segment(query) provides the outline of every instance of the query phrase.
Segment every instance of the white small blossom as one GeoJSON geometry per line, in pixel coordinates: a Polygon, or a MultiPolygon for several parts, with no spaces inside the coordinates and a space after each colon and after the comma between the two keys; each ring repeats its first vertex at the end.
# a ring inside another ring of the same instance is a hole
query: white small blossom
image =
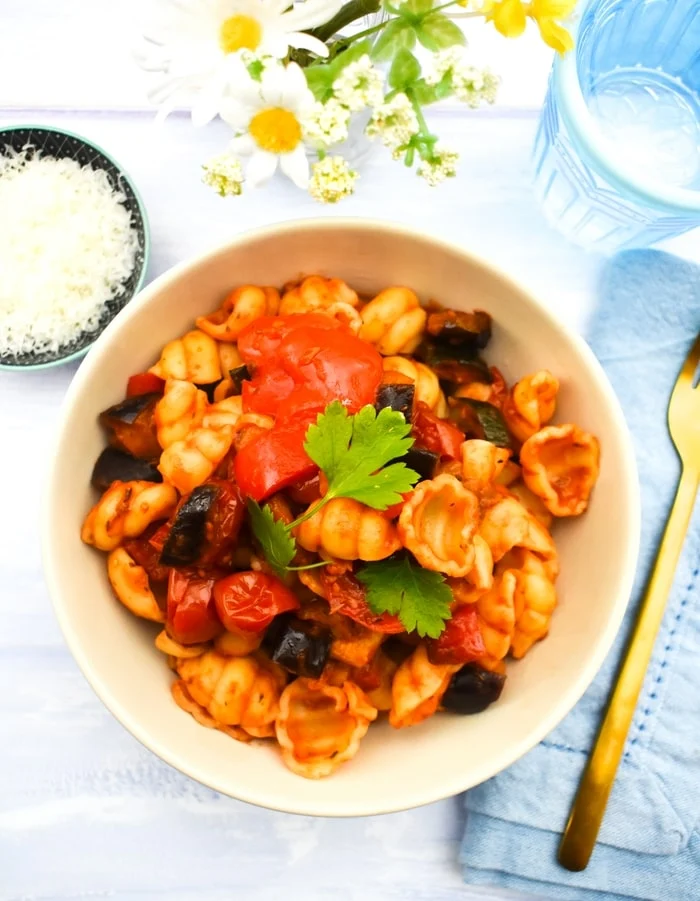
{"type": "Polygon", "coordinates": [[[236,196],[242,194],[243,174],[241,163],[231,152],[225,152],[212,158],[202,166],[204,173],[201,181],[215,189],[220,196],[236,196]]]}
{"type": "Polygon", "coordinates": [[[369,56],[366,54],[359,59],[347,65],[332,85],[335,98],[350,110],[354,112],[360,111],[367,106],[374,107],[381,103],[383,96],[383,78],[381,73],[372,63],[369,56]]]}
{"type": "Polygon", "coordinates": [[[425,76],[426,82],[433,85],[438,83],[446,76],[450,77],[454,95],[474,109],[483,102],[494,103],[500,79],[487,69],[479,69],[468,62],[466,50],[463,46],[456,45],[437,52],[432,59],[432,63],[425,76]]]}
{"type": "Polygon", "coordinates": [[[305,140],[318,147],[326,147],[343,142],[348,138],[348,127],[351,111],[336,100],[331,99],[324,103],[316,102],[309,110],[302,123],[305,140]]]}
{"type": "Polygon", "coordinates": [[[314,199],[323,203],[335,203],[353,193],[358,174],[355,170],[352,170],[346,160],[339,156],[328,156],[312,165],[312,172],[309,184],[309,192],[314,199]]]}
{"type": "Polygon", "coordinates": [[[417,169],[417,174],[426,180],[431,186],[435,186],[443,181],[447,178],[453,177],[457,174],[456,164],[459,157],[458,153],[438,143],[433,149],[433,155],[430,161],[422,160],[417,169]]]}
{"type": "Polygon", "coordinates": [[[384,145],[393,150],[406,144],[419,130],[419,123],[410,100],[404,93],[399,93],[389,101],[380,105],[375,109],[366,129],[366,133],[370,138],[379,137],[384,145]]]}

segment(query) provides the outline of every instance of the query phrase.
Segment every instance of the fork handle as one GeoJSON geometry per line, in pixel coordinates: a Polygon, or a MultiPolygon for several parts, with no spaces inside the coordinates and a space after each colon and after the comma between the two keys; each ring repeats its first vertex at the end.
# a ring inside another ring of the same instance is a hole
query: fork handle
{"type": "Polygon", "coordinates": [[[582,871],[587,865],[594,847],[634,713],[674,577],[676,568],[692,513],[700,479],[700,470],[684,466],[673,505],[667,523],[647,589],[642,601],[635,626],[595,744],[582,777],[559,849],[559,862],[570,871],[582,871]]]}

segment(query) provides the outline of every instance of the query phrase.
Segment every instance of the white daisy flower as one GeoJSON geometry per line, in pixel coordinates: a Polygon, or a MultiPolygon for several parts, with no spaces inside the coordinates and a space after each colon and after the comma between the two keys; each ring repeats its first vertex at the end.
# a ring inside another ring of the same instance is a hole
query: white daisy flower
{"type": "Polygon", "coordinates": [[[230,196],[236,196],[242,194],[243,174],[241,162],[228,151],[212,158],[202,166],[204,173],[201,181],[215,189],[221,197],[230,196]]]}
{"type": "Polygon", "coordinates": [[[435,186],[443,181],[447,178],[454,177],[457,173],[456,164],[459,157],[458,153],[438,143],[433,149],[433,156],[430,161],[422,160],[416,171],[418,175],[426,180],[430,186],[435,186]]]}
{"type": "Polygon", "coordinates": [[[374,111],[365,131],[369,138],[379,137],[384,145],[393,151],[406,144],[419,130],[419,124],[412,103],[405,93],[399,93],[389,101],[378,106],[374,111]]]}
{"type": "Polygon", "coordinates": [[[299,0],[293,4],[288,0],[160,0],[161,22],[143,36],[142,46],[136,52],[137,60],[144,69],[161,74],[161,80],[150,92],[151,100],[161,107],[161,117],[180,106],[192,109],[193,124],[205,124],[216,116],[227,87],[232,83],[232,61],[243,51],[252,51],[258,57],[285,58],[290,48],[308,50],[320,56],[328,56],[328,47],[306,31],[329,21],[342,6],[342,0],[299,0]]]}
{"type": "Polygon", "coordinates": [[[309,184],[309,192],[314,199],[323,203],[335,203],[352,194],[358,175],[356,171],[351,169],[346,160],[339,156],[328,156],[312,165],[312,174],[309,184]]]}
{"type": "Polygon", "coordinates": [[[372,63],[369,55],[365,54],[357,60],[349,64],[344,68],[333,84],[333,92],[337,100],[353,112],[357,112],[368,106],[374,107],[380,104],[383,98],[383,75],[372,63]]]}
{"type": "Polygon", "coordinates": [[[225,99],[221,109],[221,117],[232,126],[236,134],[230,145],[232,154],[250,157],[245,172],[246,180],[253,188],[272,177],[278,166],[299,187],[306,188],[308,184],[309,167],[304,144],[303,122],[315,103],[313,95],[309,89],[302,69],[295,62],[285,66],[281,64],[263,69],[260,82],[252,79],[242,64],[236,79],[236,94],[225,99]]]}

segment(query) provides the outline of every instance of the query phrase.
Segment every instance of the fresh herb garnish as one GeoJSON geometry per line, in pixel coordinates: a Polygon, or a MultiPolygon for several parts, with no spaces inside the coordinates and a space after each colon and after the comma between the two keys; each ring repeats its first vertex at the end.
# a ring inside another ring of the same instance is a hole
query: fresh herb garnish
{"type": "Polygon", "coordinates": [[[397,615],[408,632],[416,630],[420,637],[438,638],[444,629],[445,622],[451,618],[450,603],[454,597],[442,574],[424,569],[406,556],[402,556],[365,565],[356,573],[356,577],[367,589],[366,600],[373,613],[380,614],[385,612],[397,615]]]}

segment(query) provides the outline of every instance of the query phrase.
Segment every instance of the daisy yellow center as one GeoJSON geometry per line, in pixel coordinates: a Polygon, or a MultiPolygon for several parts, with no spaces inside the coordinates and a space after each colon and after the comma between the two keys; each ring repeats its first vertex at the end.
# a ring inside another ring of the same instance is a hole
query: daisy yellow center
{"type": "Polygon", "coordinates": [[[220,45],[224,53],[229,54],[243,49],[254,50],[259,46],[262,36],[262,30],[258,21],[250,16],[238,14],[229,17],[221,25],[219,36],[220,45]]]}
{"type": "Polygon", "coordinates": [[[261,149],[276,154],[293,152],[301,140],[301,128],[295,115],[288,110],[277,107],[273,107],[259,112],[251,119],[248,131],[261,149]]]}

